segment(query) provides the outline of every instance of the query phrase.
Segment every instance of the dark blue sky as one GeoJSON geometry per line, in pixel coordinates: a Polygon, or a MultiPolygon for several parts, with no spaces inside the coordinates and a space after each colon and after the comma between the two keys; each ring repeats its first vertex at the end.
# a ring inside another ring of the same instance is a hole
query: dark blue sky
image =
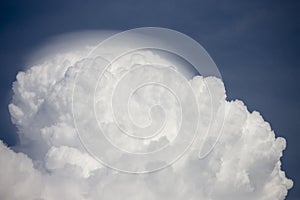
{"type": "Polygon", "coordinates": [[[277,136],[283,136],[287,139],[288,145],[284,153],[283,167],[289,177],[294,180],[294,187],[290,192],[288,200],[300,199],[300,147],[299,143],[300,139],[299,131],[300,127],[300,85],[299,81],[300,71],[299,58],[300,46],[300,4],[295,1],[236,0],[222,1],[209,0],[205,1],[182,1],[172,0],[168,1],[158,0],[145,1],[139,0],[119,1],[101,0],[29,1],[2,0],[0,7],[0,112],[1,127],[0,136],[7,144],[12,145],[16,142],[15,135],[16,130],[11,123],[7,108],[10,98],[10,92],[16,73],[24,68],[24,62],[29,54],[52,36],[68,32],[90,29],[108,29],[123,30],[146,26],[156,26],[174,29],[189,35],[203,45],[217,64],[222,74],[227,90],[228,99],[242,99],[250,110],[258,110],[271,125],[277,136]]]}

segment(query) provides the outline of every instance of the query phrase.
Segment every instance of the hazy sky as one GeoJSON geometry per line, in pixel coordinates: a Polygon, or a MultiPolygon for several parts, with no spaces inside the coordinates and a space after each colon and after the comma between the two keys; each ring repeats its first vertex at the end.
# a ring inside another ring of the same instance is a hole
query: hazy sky
{"type": "Polygon", "coordinates": [[[0,9],[0,71],[0,113],[1,127],[0,138],[10,145],[16,142],[14,135],[16,131],[10,120],[7,108],[10,97],[10,92],[16,73],[24,68],[24,64],[29,54],[49,39],[49,37],[68,32],[92,29],[109,29],[124,30],[137,27],[150,26],[157,26],[175,29],[188,35],[202,44],[217,64],[225,82],[228,99],[242,99],[250,110],[258,110],[271,125],[277,136],[284,136],[287,140],[287,148],[284,153],[283,162],[283,168],[289,177],[294,180],[294,186],[286,199],[295,199],[300,196],[300,189],[299,185],[300,175],[299,147],[298,142],[300,138],[298,134],[300,126],[299,120],[300,116],[300,86],[298,77],[300,73],[299,61],[296,56],[299,52],[299,34],[300,14],[296,14],[300,8],[300,4],[295,1],[225,1],[159,1],[100,1],[82,0],[56,1],[2,1],[0,9]]]}

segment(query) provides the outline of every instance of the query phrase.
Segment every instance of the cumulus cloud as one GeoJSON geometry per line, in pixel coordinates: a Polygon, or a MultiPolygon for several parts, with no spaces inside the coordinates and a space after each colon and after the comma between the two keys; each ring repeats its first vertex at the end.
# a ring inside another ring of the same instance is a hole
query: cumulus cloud
{"type": "MultiPolygon", "coordinates": [[[[19,72],[13,86],[14,95],[9,108],[13,122],[19,130],[20,143],[11,149],[0,143],[0,199],[90,199],[138,200],[157,199],[196,199],[263,199],[267,200],[284,199],[293,183],[281,169],[280,159],[287,143],[284,138],[276,137],[268,122],[267,123],[257,111],[250,113],[241,101],[227,101],[224,85],[220,79],[211,77],[194,76],[192,71],[184,73],[196,95],[202,117],[199,126],[199,131],[204,133],[210,124],[211,134],[205,140],[204,147],[212,144],[216,136],[212,133],[218,132],[222,124],[222,134],[211,152],[199,159],[199,149],[203,141],[203,137],[198,138],[186,154],[171,166],[153,173],[139,174],[129,174],[110,169],[86,151],[77,134],[72,111],[72,94],[78,73],[83,66],[95,71],[77,84],[79,94],[76,98],[88,99],[85,94],[94,88],[97,71],[97,58],[82,58],[90,50],[90,46],[83,46],[79,49],[70,49],[66,52],[51,55],[41,63],[30,67],[24,72],[19,72]],[[210,123],[209,118],[211,114],[209,104],[214,104],[215,119],[210,123]],[[215,98],[214,102],[209,101],[212,93],[215,98]],[[224,111],[224,116],[217,113],[224,111]],[[211,86],[209,91],[206,84],[211,86]]],[[[130,73],[128,79],[124,79],[123,86],[129,85],[132,80],[138,81],[149,77],[164,81],[169,84],[176,84],[179,80],[161,66],[183,73],[181,70],[185,64],[153,50],[140,50],[121,57],[107,70],[100,82],[101,86],[95,92],[95,108],[97,118],[108,138],[119,147],[128,151],[149,152],[176,140],[180,119],[180,111],[178,102],[173,94],[165,88],[156,89],[154,85],[147,86],[133,94],[128,105],[132,121],[145,127],[153,122],[159,121],[157,126],[164,126],[159,136],[154,137],[149,141],[137,142],[121,134],[115,123],[114,113],[109,104],[110,100],[113,96],[112,88],[134,67],[142,71],[138,78],[130,76],[140,72],[130,73]],[[159,104],[165,108],[163,115],[160,110],[150,109],[159,104]]],[[[128,126],[128,118],[119,105],[113,105],[118,108],[119,126],[127,131],[135,128],[135,124],[128,126]]],[[[101,149],[116,162],[123,162],[129,165],[138,165],[138,163],[130,163],[122,157],[111,155],[109,150],[101,149]]],[[[178,92],[184,97],[186,90],[181,84],[176,86],[178,92]]],[[[190,102],[186,96],[180,103],[184,106],[190,102]]],[[[82,110],[81,117],[89,119],[89,114],[82,110]]],[[[92,127],[88,127],[90,132],[96,131],[92,127]]],[[[157,130],[155,125],[150,131],[157,130]]],[[[119,100],[126,97],[119,95],[119,100]]]]}

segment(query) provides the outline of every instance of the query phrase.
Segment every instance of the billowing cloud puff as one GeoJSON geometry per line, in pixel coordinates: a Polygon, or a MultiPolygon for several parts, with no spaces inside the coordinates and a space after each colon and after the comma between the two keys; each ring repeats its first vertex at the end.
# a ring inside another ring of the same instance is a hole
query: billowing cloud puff
{"type": "MultiPolygon", "coordinates": [[[[170,166],[156,172],[141,174],[130,174],[110,169],[90,154],[80,140],[74,122],[72,107],[72,97],[77,76],[82,67],[89,66],[93,71],[98,58],[82,58],[91,48],[82,46],[82,48],[50,56],[40,64],[32,66],[24,72],[19,72],[13,86],[14,97],[9,107],[13,122],[19,130],[20,144],[10,149],[0,142],[0,199],[73,199],[88,199],[119,200],[188,199],[194,200],[205,199],[262,199],[267,200],[284,199],[293,182],[287,178],[281,168],[280,158],[286,146],[285,138],[276,137],[269,124],[265,122],[257,111],[250,113],[241,101],[226,101],[225,87],[219,78],[185,75],[197,98],[202,119],[199,124],[199,131],[204,131],[210,124],[212,132],[219,130],[220,123],[223,131],[211,152],[199,159],[199,149],[204,137],[199,137],[184,156],[170,166]],[[223,111],[225,116],[217,114],[213,122],[209,123],[210,103],[214,105],[215,113],[223,111]],[[215,98],[215,102],[209,101],[211,93],[215,98]],[[210,84],[210,91],[205,85],[210,84]]],[[[137,67],[136,73],[128,73],[129,78],[124,80],[123,86],[131,85],[127,81],[145,79],[154,74],[156,79],[163,80],[167,83],[178,83],[179,79],[173,77],[169,70],[180,71],[183,64],[152,50],[140,50],[126,55],[119,59],[105,71],[104,78],[100,80],[101,86],[95,92],[95,114],[107,137],[117,146],[128,151],[149,152],[175,140],[180,123],[180,106],[185,107],[190,98],[183,98],[179,105],[176,96],[165,88],[156,89],[154,85],[146,86],[132,95],[128,105],[132,121],[147,127],[151,122],[164,121],[163,130],[149,141],[138,142],[121,135],[114,124],[116,118],[120,121],[119,127],[127,130],[135,128],[134,124],[129,126],[120,104],[116,105],[118,114],[111,110],[109,103],[113,97],[113,88],[132,68],[137,67]],[[165,108],[163,116],[160,109],[155,110],[157,103],[165,108]]],[[[93,90],[95,78],[91,73],[85,81],[77,81],[78,97],[84,102],[88,91],[93,90]]],[[[123,162],[129,165],[138,165],[138,163],[130,163],[122,157],[115,156],[107,149],[100,149],[117,162],[123,162]]],[[[215,139],[216,135],[212,134],[207,137],[203,148],[215,139]]],[[[177,92],[184,95],[186,90],[179,83],[177,92]]],[[[81,117],[89,119],[89,115],[81,109],[81,117]]],[[[117,99],[122,99],[126,93],[124,91],[117,99]]],[[[92,127],[88,127],[90,132],[96,131],[92,127]]]]}

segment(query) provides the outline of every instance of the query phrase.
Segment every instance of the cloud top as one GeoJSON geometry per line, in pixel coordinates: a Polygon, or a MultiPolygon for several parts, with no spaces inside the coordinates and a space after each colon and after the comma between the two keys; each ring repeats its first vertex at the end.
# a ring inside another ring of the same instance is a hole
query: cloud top
{"type": "MultiPolygon", "coordinates": [[[[174,164],[155,173],[134,175],[111,170],[99,162],[86,151],[77,134],[72,111],[72,95],[74,83],[82,66],[89,66],[97,71],[97,58],[84,59],[81,57],[91,49],[87,46],[83,46],[79,49],[75,49],[48,57],[46,61],[30,67],[26,72],[19,72],[13,86],[14,97],[9,107],[13,122],[19,130],[20,144],[10,149],[0,142],[0,199],[7,199],[112,199],[116,200],[133,199],[142,200],[153,199],[210,199],[214,200],[223,199],[284,199],[293,183],[281,169],[280,157],[286,146],[285,138],[276,137],[270,126],[257,111],[250,113],[241,101],[226,101],[225,89],[222,81],[216,77],[191,76],[187,72],[188,82],[195,93],[202,118],[199,124],[199,131],[204,133],[211,124],[211,134],[203,141],[203,137],[198,138],[186,154],[174,164]],[[199,147],[204,144],[203,149],[213,144],[216,136],[212,133],[220,131],[220,122],[222,122],[222,134],[213,150],[206,156],[199,160],[199,147]],[[209,123],[211,103],[215,107],[213,122],[209,123]],[[214,96],[214,102],[210,101],[211,92],[214,96]],[[209,91],[207,85],[211,86],[209,91]]],[[[177,83],[179,79],[174,78],[170,72],[157,67],[157,63],[179,72],[182,63],[156,51],[150,50],[138,50],[119,59],[107,70],[100,82],[102,86],[96,92],[96,114],[99,122],[112,141],[119,146],[129,151],[150,151],[158,149],[171,141],[176,141],[180,118],[180,111],[178,101],[167,89],[162,88],[158,89],[151,85],[136,91],[131,97],[128,105],[132,120],[146,127],[153,122],[153,117],[160,122],[165,118],[163,129],[160,135],[147,142],[137,142],[126,137],[121,137],[114,123],[113,111],[107,103],[113,97],[112,90],[118,81],[135,66],[144,72],[138,78],[130,77],[124,81],[123,86],[130,85],[132,80],[141,81],[154,74],[156,78],[169,84],[177,83]],[[158,104],[165,108],[163,115],[160,110],[147,111],[158,104]]],[[[79,89],[77,98],[82,98],[80,103],[87,99],[85,93],[94,89],[95,84],[89,84],[95,79],[89,72],[78,84],[79,89]]],[[[104,147],[102,150],[115,162],[121,162],[127,165],[137,165],[140,163],[131,163],[121,155],[117,156],[104,147]]],[[[181,107],[190,105],[189,99],[184,99],[186,88],[177,85],[177,92],[182,95],[181,107]]],[[[135,126],[128,126],[128,119],[119,115],[120,126],[127,130],[134,130],[135,126]]],[[[89,120],[89,114],[82,109],[81,116],[89,120]]],[[[94,133],[93,126],[87,130],[94,133]]],[[[119,112],[122,113],[122,107],[117,107],[119,112]]],[[[157,165],[156,161],[147,166],[157,165]]],[[[126,97],[118,95],[119,100],[126,97]]]]}

